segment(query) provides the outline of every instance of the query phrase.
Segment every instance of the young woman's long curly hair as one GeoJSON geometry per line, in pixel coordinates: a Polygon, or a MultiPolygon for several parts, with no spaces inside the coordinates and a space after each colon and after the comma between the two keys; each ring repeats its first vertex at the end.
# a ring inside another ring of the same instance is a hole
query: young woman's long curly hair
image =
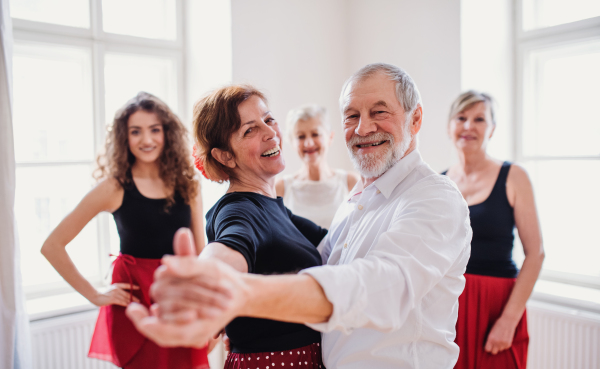
{"type": "Polygon", "coordinates": [[[180,120],[162,100],[146,92],[140,92],[116,112],[113,122],[107,133],[104,153],[100,154],[97,159],[98,167],[93,176],[98,180],[103,178],[114,177],[125,188],[133,185],[131,168],[136,159],[129,149],[128,138],[128,120],[131,115],[140,110],[155,114],[162,123],[164,135],[164,147],[159,159],[159,174],[165,185],[171,194],[167,198],[165,212],[175,203],[174,197],[176,192],[182,196],[186,204],[190,204],[197,194],[198,185],[192,164],[190,149],[187,138],[187,130],[180,120]]]}

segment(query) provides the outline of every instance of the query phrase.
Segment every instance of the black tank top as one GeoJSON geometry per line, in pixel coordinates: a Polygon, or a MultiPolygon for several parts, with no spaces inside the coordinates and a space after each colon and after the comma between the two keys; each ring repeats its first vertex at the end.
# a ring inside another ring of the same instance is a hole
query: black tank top
{"type": "Polygon", "coordinates": [[[175,232],[182,227],[190,227],[191,221],[191,210],[180,194],[176,193],[174,198],[175,202],[166,213],[165,209],[166,199],[151,199],[142,195],[133,182],[124,189],[123,201],[120,207],[113,214],[120,238],[120,247],[121,253],[140,258],[158,259],[165,255],[174,253],[172,243],[175,232]]]}
{"type": "Polygon", "coordinates": [[[473,235],[471,243],[471,255],[465,273],[489,276],[509,278],[515,278],[519,272],[512,258],[515,222],[513,209],[508,200],[506,193],[506,182],[511,163],[506,161],[502,165],[500,172],[489,197],[481,203],[469,206],[471,224],[473,235]]]}

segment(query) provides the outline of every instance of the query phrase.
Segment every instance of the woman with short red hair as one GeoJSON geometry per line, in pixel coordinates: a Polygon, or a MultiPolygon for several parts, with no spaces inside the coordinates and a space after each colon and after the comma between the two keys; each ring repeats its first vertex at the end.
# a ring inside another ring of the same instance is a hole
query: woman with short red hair
{"type": "MultiPolygon", "coordinates": [[[[196,142],[197,165],[209,180],[218,182],[229,181],[229,191],[208,211],[206,231],[209,242],[201,256],[218,258],[240,271],[257,274],[277,274],[294,273],[305,268],[321,265],[321,257],[316,247],[328,231],[309,221],[292,214],[283,204],[282,197],[277,197],[275,189],[275,176],[284,169],[279,124],[269,109],[264,95],[253,87],[244,85],[225,87],[215,91],[197,103],[194,109],[193,132],[196,142]]],[[[303,368],[321,368],[320,333],[311,329],[305,325],[252,318],[237,318],[227,325],[226,331],[229,338],[231,350],[224,368],[267,368],[296,366],[303,368]]]]}

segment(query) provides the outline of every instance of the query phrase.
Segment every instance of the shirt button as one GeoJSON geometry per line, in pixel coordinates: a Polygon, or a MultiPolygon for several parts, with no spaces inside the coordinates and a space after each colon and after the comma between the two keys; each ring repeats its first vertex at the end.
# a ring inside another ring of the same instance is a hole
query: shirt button
{"type": "Polygon", "coordinates": [[[362,205],[358,205],[358,209],[361,210],[363,209],[363,206],[362,205]]]}
{"type": "Polygon", "coordinates": [[[346,248],[347,248],[347,243],[345,243],[343,247],[346,248]]]}
{"type": "Polygon", "coordinates": [[[379,194],[382,192],[379,190],[377,190],[376,193],[379,194]]]}

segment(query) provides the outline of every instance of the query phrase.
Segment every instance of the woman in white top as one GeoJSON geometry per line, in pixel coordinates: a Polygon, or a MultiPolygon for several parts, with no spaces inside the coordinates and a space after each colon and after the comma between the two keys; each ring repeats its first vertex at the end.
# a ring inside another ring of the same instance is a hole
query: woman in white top
{"type": "Polygon", "coordinates": [[[338,207],[359,179],[357,174],[340,169],[331,169],[327,163],[326,156],[334,135],[328,122],[326,108],[313,104],[308,104],[292,110],[287,115],[287,128],[293,145],[301,159],[302,165],[301,169],[294,174],[284,176],[276,182],[277,195],[283,197],[284,203],[294,214],[308,219],[324,228],[329,228],[338,207]]]}

